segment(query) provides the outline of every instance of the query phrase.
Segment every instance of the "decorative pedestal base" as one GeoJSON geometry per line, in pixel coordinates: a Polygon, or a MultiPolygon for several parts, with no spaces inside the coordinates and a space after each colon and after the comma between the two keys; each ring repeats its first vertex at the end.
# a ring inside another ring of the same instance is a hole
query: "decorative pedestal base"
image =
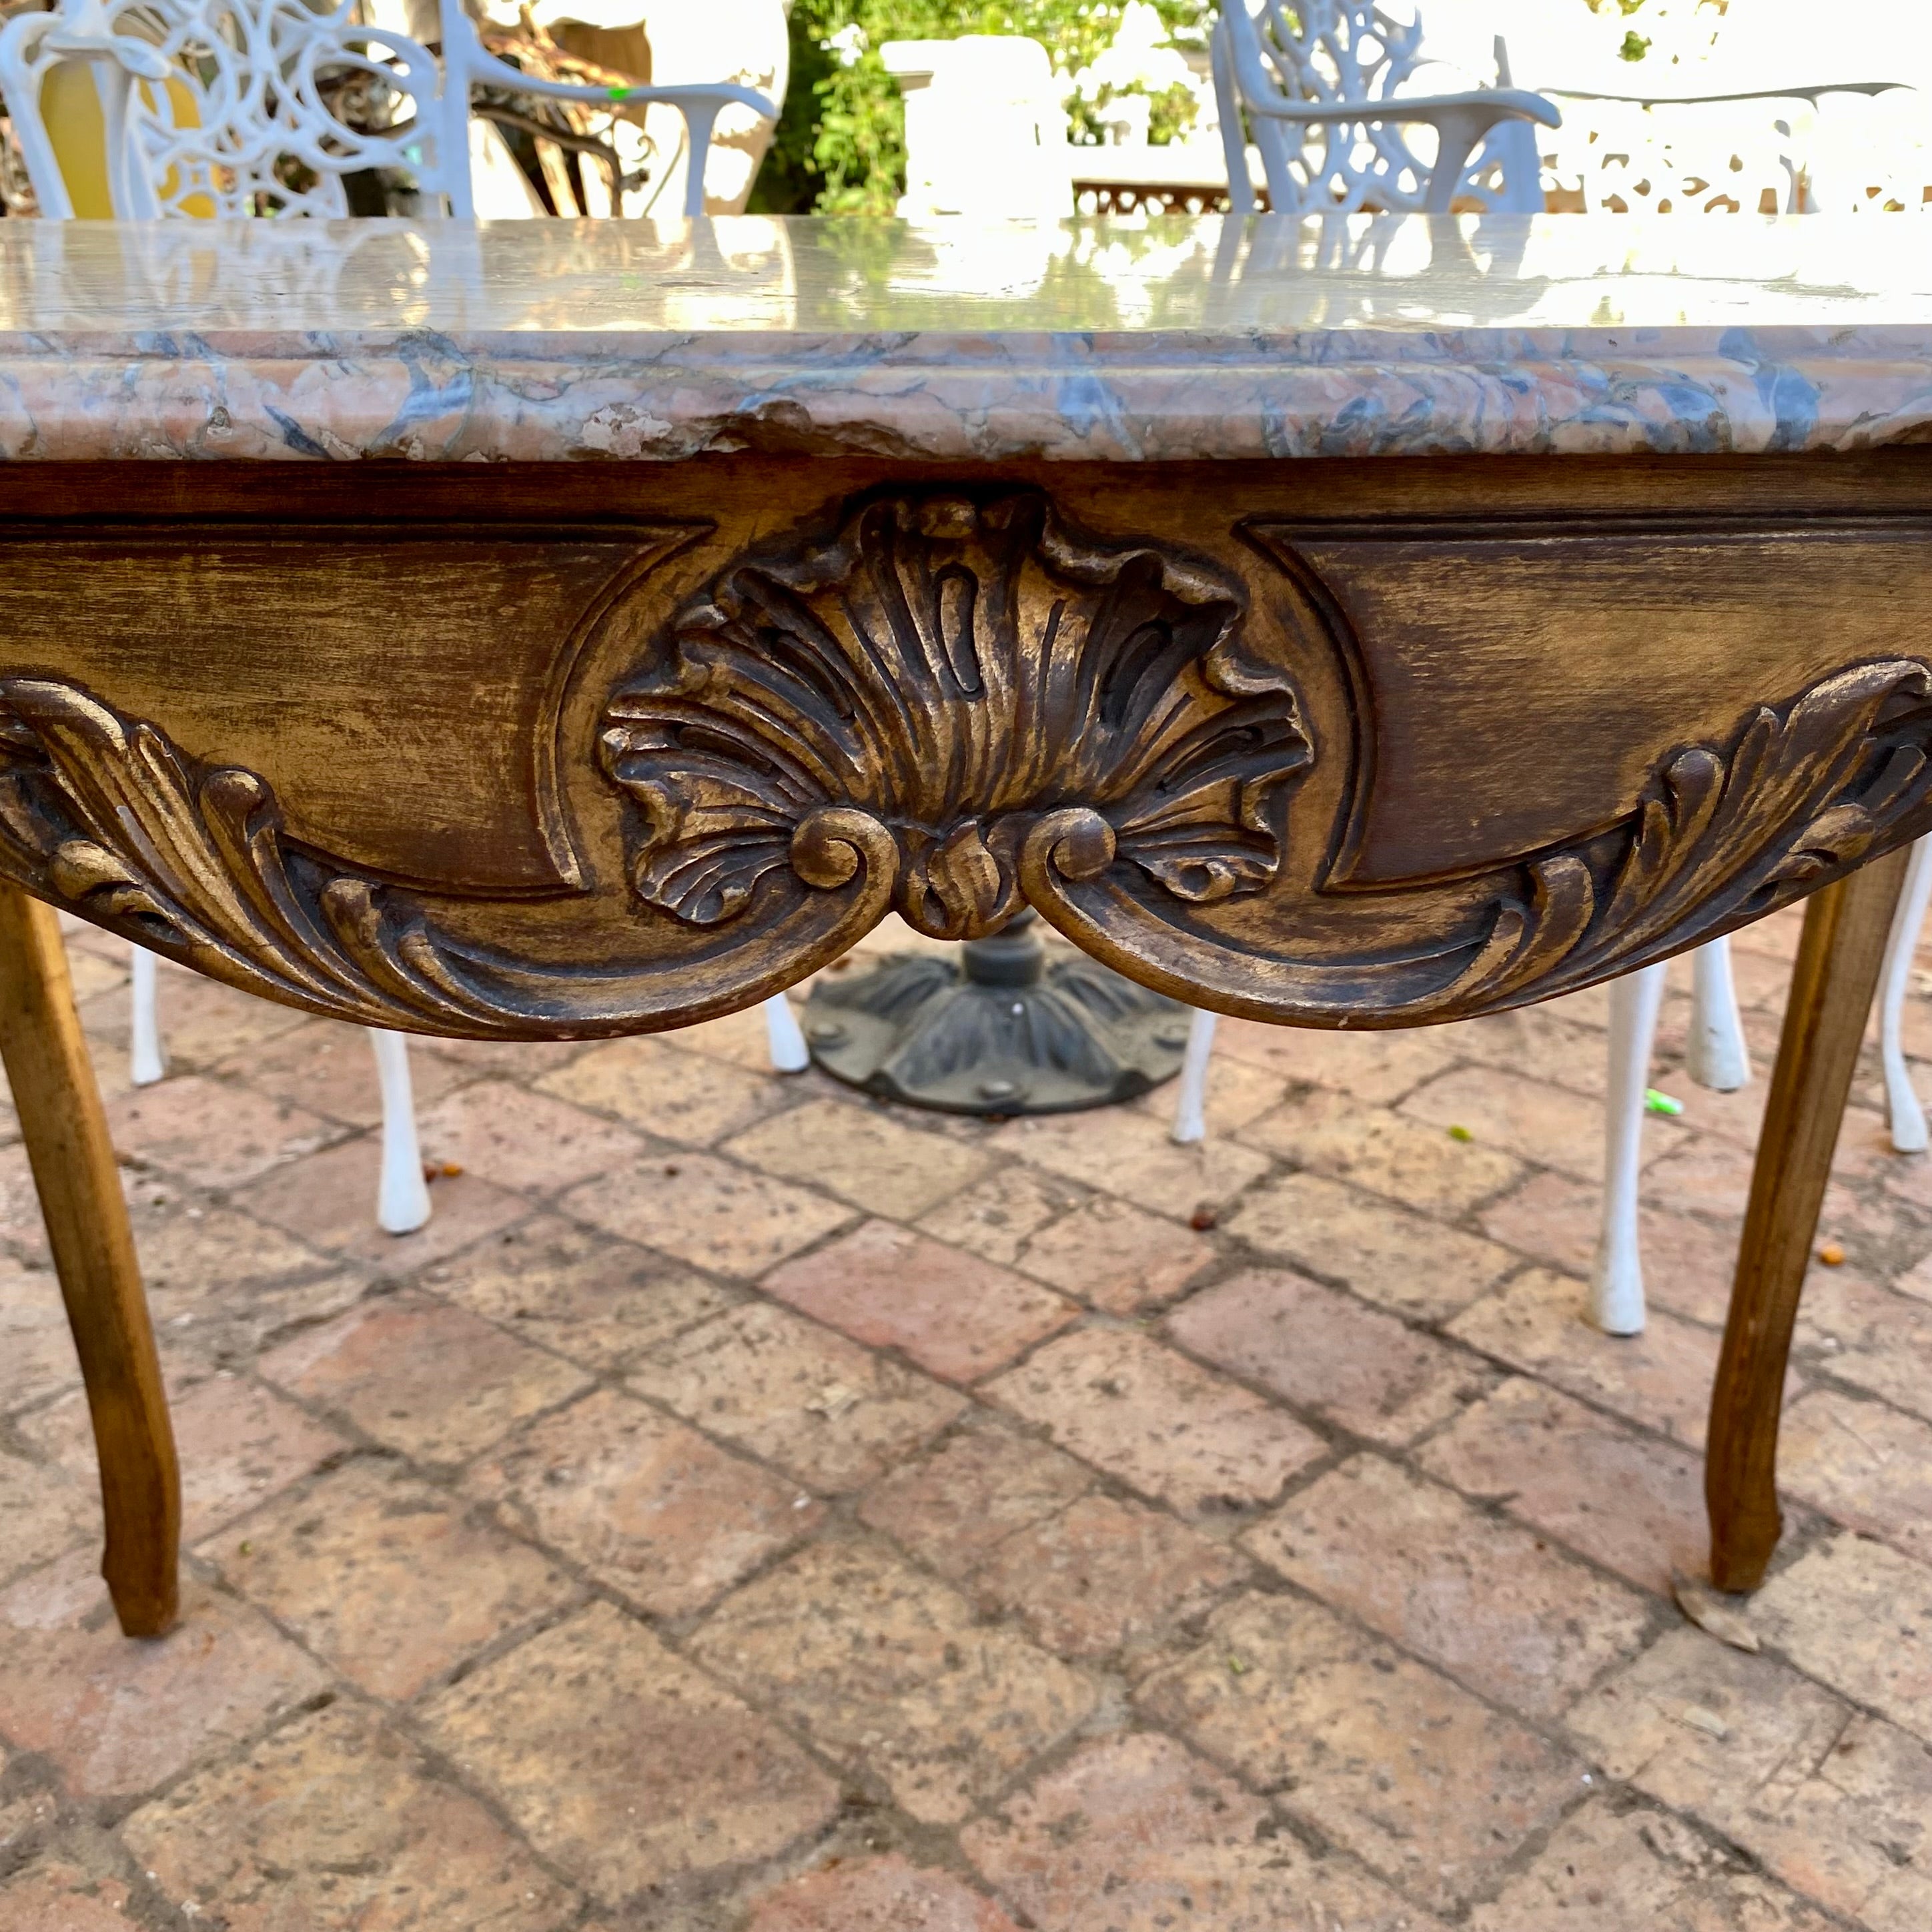
{"type": "Polygon", "coordinates": [[[1179,1072],[1187,1036],[1189,1010],[1078,955],[1050,961],[1030,910],[1018,914],[998,936],[964,943],[953,956],[894,955],[865,973],[822,980],[807,1004],[804,1028],[814,1063],[841,1081],[908,1105],[940,1111],[1001,1115],[1073,1111],[1130,1100],[1179,1072]]]}

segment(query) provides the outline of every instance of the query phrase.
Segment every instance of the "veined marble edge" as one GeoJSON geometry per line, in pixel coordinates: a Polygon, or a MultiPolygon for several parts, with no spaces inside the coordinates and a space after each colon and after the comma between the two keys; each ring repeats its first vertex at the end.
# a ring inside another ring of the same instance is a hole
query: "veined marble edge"
{"type": "MultiPolygon", "coordinates": [[[[1159,461],[1372,455],[1702,453],[1863,448],[1932,437],[1932,341],[1812,328],[1683,331],[1658,355],[1615,354],[1574,330],[1434,332],[1432,356],[1300,358],[1265,353],[1219,361],[1156,334],[1132,338],[1140,356],[1048,356],[956,353],[958,338],[922,338],[932,356],[850,352],[853,339],[770,335],[720,349],[715,338],[535,332],[465,338],[402,330],[352,344],[329,336],[199,335],[0,338],[0,460],[672,460],[750,448],[980,464],[1010,460],[1159,461]],[[848,352],[825,360],[818,351],[841,339],[848,352]]],[[[1384,332],[1300,332],[1331,351],[1389,344],[1384,332]]],[[[994,338],[1010,352],[1047,338],[994,338]]]]}

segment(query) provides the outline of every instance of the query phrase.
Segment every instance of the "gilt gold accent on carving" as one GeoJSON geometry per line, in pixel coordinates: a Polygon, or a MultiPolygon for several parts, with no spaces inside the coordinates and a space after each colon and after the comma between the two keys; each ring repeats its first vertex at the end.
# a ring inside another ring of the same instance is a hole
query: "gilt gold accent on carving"
{"type": "Polygon", "coordinates": [[[1722,742],[1682,746],[1660,761],[1635,810],[1610,828],[1496,874],[1473,930],[1456,931],[1436,910],[1449,896],[1426,884],[1361,896],[1387,905],[1383,955],[1312,962],[1294,958],[1291,942],[1232,946],[1211,931],[1177,932],[1098,880],[1084,890],[1030,873],[1028,889],[1045,916],[1086,950],[1158,989],[1256,1016],[1319,1025],[1408,1024],[1463,1018],[1551,997],[1608,979],[1763,916],[1868,857],[1932,829],[1932,670],[1918,660],[1888,659],[1856,666],[1819,680],[1784,705],[1755,707],[1722,742]]]}
{"type": "MultiPolygon", "coordinates": [[[[1310,959],[1297,944],[1298,900],[1268,889],[1280,832],[1266,810],[1244,818],[1242,802],[1276,795],[1227,741],[1241,703],[1221,689],[1210,705],[1190,682],[1198,657],[1172,671],[1172,706],[1149,703],[1130,681],[1113,738],[1142,748],[1124,778],[1102,760],[1099,803],[1051,803],[1052,790],[988,788],[1006,811],[962,811],[998,872],[961,917],[1022,895],[1085,949],[1162,991],[1260,1016],[1310,1024],[1410,1024],[1465,1017],[1587,986],[1755,918],[1932,824],[1932,670],[1917,659],[1875,661],[1821,679],[1784,704],[1753,707],[1720,741],[1679,746],[1660,760],[1635,810],[1615,824],[1475,883],[1406,886],[1352,898],[1377,904],[1369,941],[1347,958],[1310,959]],[[1167,720],[1194,706],[1185,730],[1167,720]]],[[[480,1036],[581,1036],[683,1023],[746,1004],[843,951],[881,917],[909,876],[950,920],[931,864],[911,869],[908,827],[858,803],[821,801],[775,822],[773,857],[725,814],[718,851],[682,852],[667,839],[638,860],[647,876],[712,895],[710,926],[654,906],[646,917],[684,937],[685,951],[580,965],[456,944],[414,896],[287,841],[272,788],[256,773],[193,760],[152,723],[126,717],[71,682],[0,679],[0,875],[217,977],[321,1014],[378,1024],[480,1036]],[[759,906],[765,878],[791,880],[775,918],[759,906]]],[[[1279,681],[1264,692],[1256,732],[1282,729],[1279,681]]],[[[743,756],[745,736],[717,733],[720,766],[743,756]]],[[[1102,689],[1118,652],[1084,670],[1102,689]]],[[[610,887],[634,908],[634,878],[610,887]]]]}
{"type": "Polygon", "coordinates": [[[883,916],[886,901],[878,892],[852,892],[766,934],[768,948],[736,970],[703,955],[632,968],[558,967],[457,945],[427,916],[413,897],[288,842],[274,790],[256,773],[193,760],[152,722],[124,717],[79,686],[46,679],[0,679],[0,872],[41,896],[232,985],[326,1016],[380,1026],[479,1037],[578,1037],[690,1022],[746,1004],[844,951],[883,916]]]}
{"type": "Polygon", "coordinates": [[[1540,996],[1606,976],[1605,965],[1661,954],[1710,927],[1754,917],[1870,854],[1907,818],[1923,818],[1932,801],[1932,674],[1923,663],[1892,660],[1855,667],[1818,682],[1781,710],[1762,706],[1742,722],[1727,749],[1700,744],[1676,751],[1660,765],[1603,859],[1577,849],[1539,858],[1525,868],[1527,890],[1499,902],[1496,923],[1480,958],[1445,998],[1491,1005],[1534,986],[1540,996]]]}
{"type": "Polygon", "coordinates": [[[632,884],[641,901],[699,926],[739,920],[789,874],[811,887],[844,884],[861,866],[890,878],[896,908],[914,928],[936,938],[967,939],[998,928],[1020,904],[1028,850],[1075,879],[1122,866],[1154,897],[1201,904],[1264,890],[1280,868],[1288,794],[1313,755],[1292,682],[1244,644],[1241,586],[1208,566],[1149,544],[1102,545],[1072,532],[1040,490],[982,500],[923,493],[878,496],[849,508],[829,539],[796,541],[740,560],[673,621],[654,664],[610,702],[601,746],[604,768],[638,809],[632,884]]]}

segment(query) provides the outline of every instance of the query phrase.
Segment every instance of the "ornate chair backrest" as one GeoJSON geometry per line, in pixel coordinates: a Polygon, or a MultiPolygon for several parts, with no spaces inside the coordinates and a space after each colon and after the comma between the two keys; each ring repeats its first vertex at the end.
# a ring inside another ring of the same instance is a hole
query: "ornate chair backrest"
{"type": "Polygon", "coordinates": [[[297,0],[91,0],[55,14],[17,16],[0,34],[0,81],[45,215],[341,216],[350,212],[341,177],[362,169],[407,168],[427,198],[447,194],[438,63],[427,50],[402,34],[357,24],[350,0],[325,12],[297,0]],[[88,93],[99,103],[99,122],[86,112],[88,93]]]}
{"type": "Polygon", "coordinates": [[[1926,208],[1932,173],[1924,98],[1908,85],[1872,84],[1736,97],[1565,98],[1565,129],[1547,144],[1558,206],[1582,212],[1801,213],[1926,208]]]}
{"type": "MultiPolygon", "coordinates": [[[[1238,137],[1245,105],[1277,212],[1417,212],[1428,205],[1436,164],[1411,145],[1409,129],[1425,123],[1437,128],[1439,153],[1454,154],[1450,126],[1467,116],[1468,95],[1445,96],[1434,102],[1405,89],[1424,61],[1420,15],[1405,23],[1369,0],[1222,0],[1212,47],[1224,138],[1238,137]],[[1400,101],[1403,118],[1366,111],[1359,118],[1284,117],[1282,109],[1300,102],[1321,110],[1360,104],[1366,110],[1400,101]]],[[[1490,210],[1525,212],[1540,207],[1536,145],[1526,121],[1498,119],[1472,157],[1455,156],[1461,165],[1453,196],[1490,210]]],[[[1441,198],[1447,206],[1452,184],[1444,183],[1441,198]]]]}
{"type": "Polygon", "coordinates": [[[690,158],[685,213],[702,213],[704,158],[718,112],[733,102],[776,118],[772,105],[753,91],[731,84],[627,88],[566,84],[526,74],[484,51],[460,0],[439,0],[442,61],[404,34],[356,22],[353,0],[321,8],[299,0],[64,0],[55,13],[17,15],[0,31],[0,83],[42,214],[140,218],[166,214],[344,215],[350,212],[342,177],[364,170],[402,168],[412,177],[428,212],[471,214],[470,122],[472,89],[478,86],[618,111],[664,101],[684,116],[690,158]]]}
{"type": "Polygon", "coordinates": [[[1272,69],[1284,92],[1292,98],[1330,103],[1366,102],[1394,98],[1420,62],[1421,20],[1419,16],[1405,26],[1371,0],[1301,0],[1291,8],[1275,0],[1263,0],[1258,12],[1249,16],[1263,58],[1272,69]]]}

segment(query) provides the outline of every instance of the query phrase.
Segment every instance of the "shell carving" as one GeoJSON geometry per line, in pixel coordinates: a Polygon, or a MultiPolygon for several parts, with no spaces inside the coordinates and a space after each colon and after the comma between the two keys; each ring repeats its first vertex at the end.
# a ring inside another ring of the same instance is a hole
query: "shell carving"
{"type": "Polygon", "coordinates": [[[1070,878],[1091,878],[1117,863],[1180,901],[1203,904],[1264,888],[1280,867],[1288,788],[1312,755],[1291,681],[1243,648],[1240,586],[1208,568],[1144,544],[1106,548],[1072,534],[1042,492],[1024,490],[984,501],[950,494],[874,496],[849,508],[834,536],[742,558],[674,622],[650,669],[610,701],[601,739],[603,768],[640,811],[632,883],[644,902],[699,926],[722,924],[793,881],[829,890],[872,867],[890,868],[898,910],[921,932],[952,940],[994,931],[1017,909],[1029,850],[1070,878]]]}

